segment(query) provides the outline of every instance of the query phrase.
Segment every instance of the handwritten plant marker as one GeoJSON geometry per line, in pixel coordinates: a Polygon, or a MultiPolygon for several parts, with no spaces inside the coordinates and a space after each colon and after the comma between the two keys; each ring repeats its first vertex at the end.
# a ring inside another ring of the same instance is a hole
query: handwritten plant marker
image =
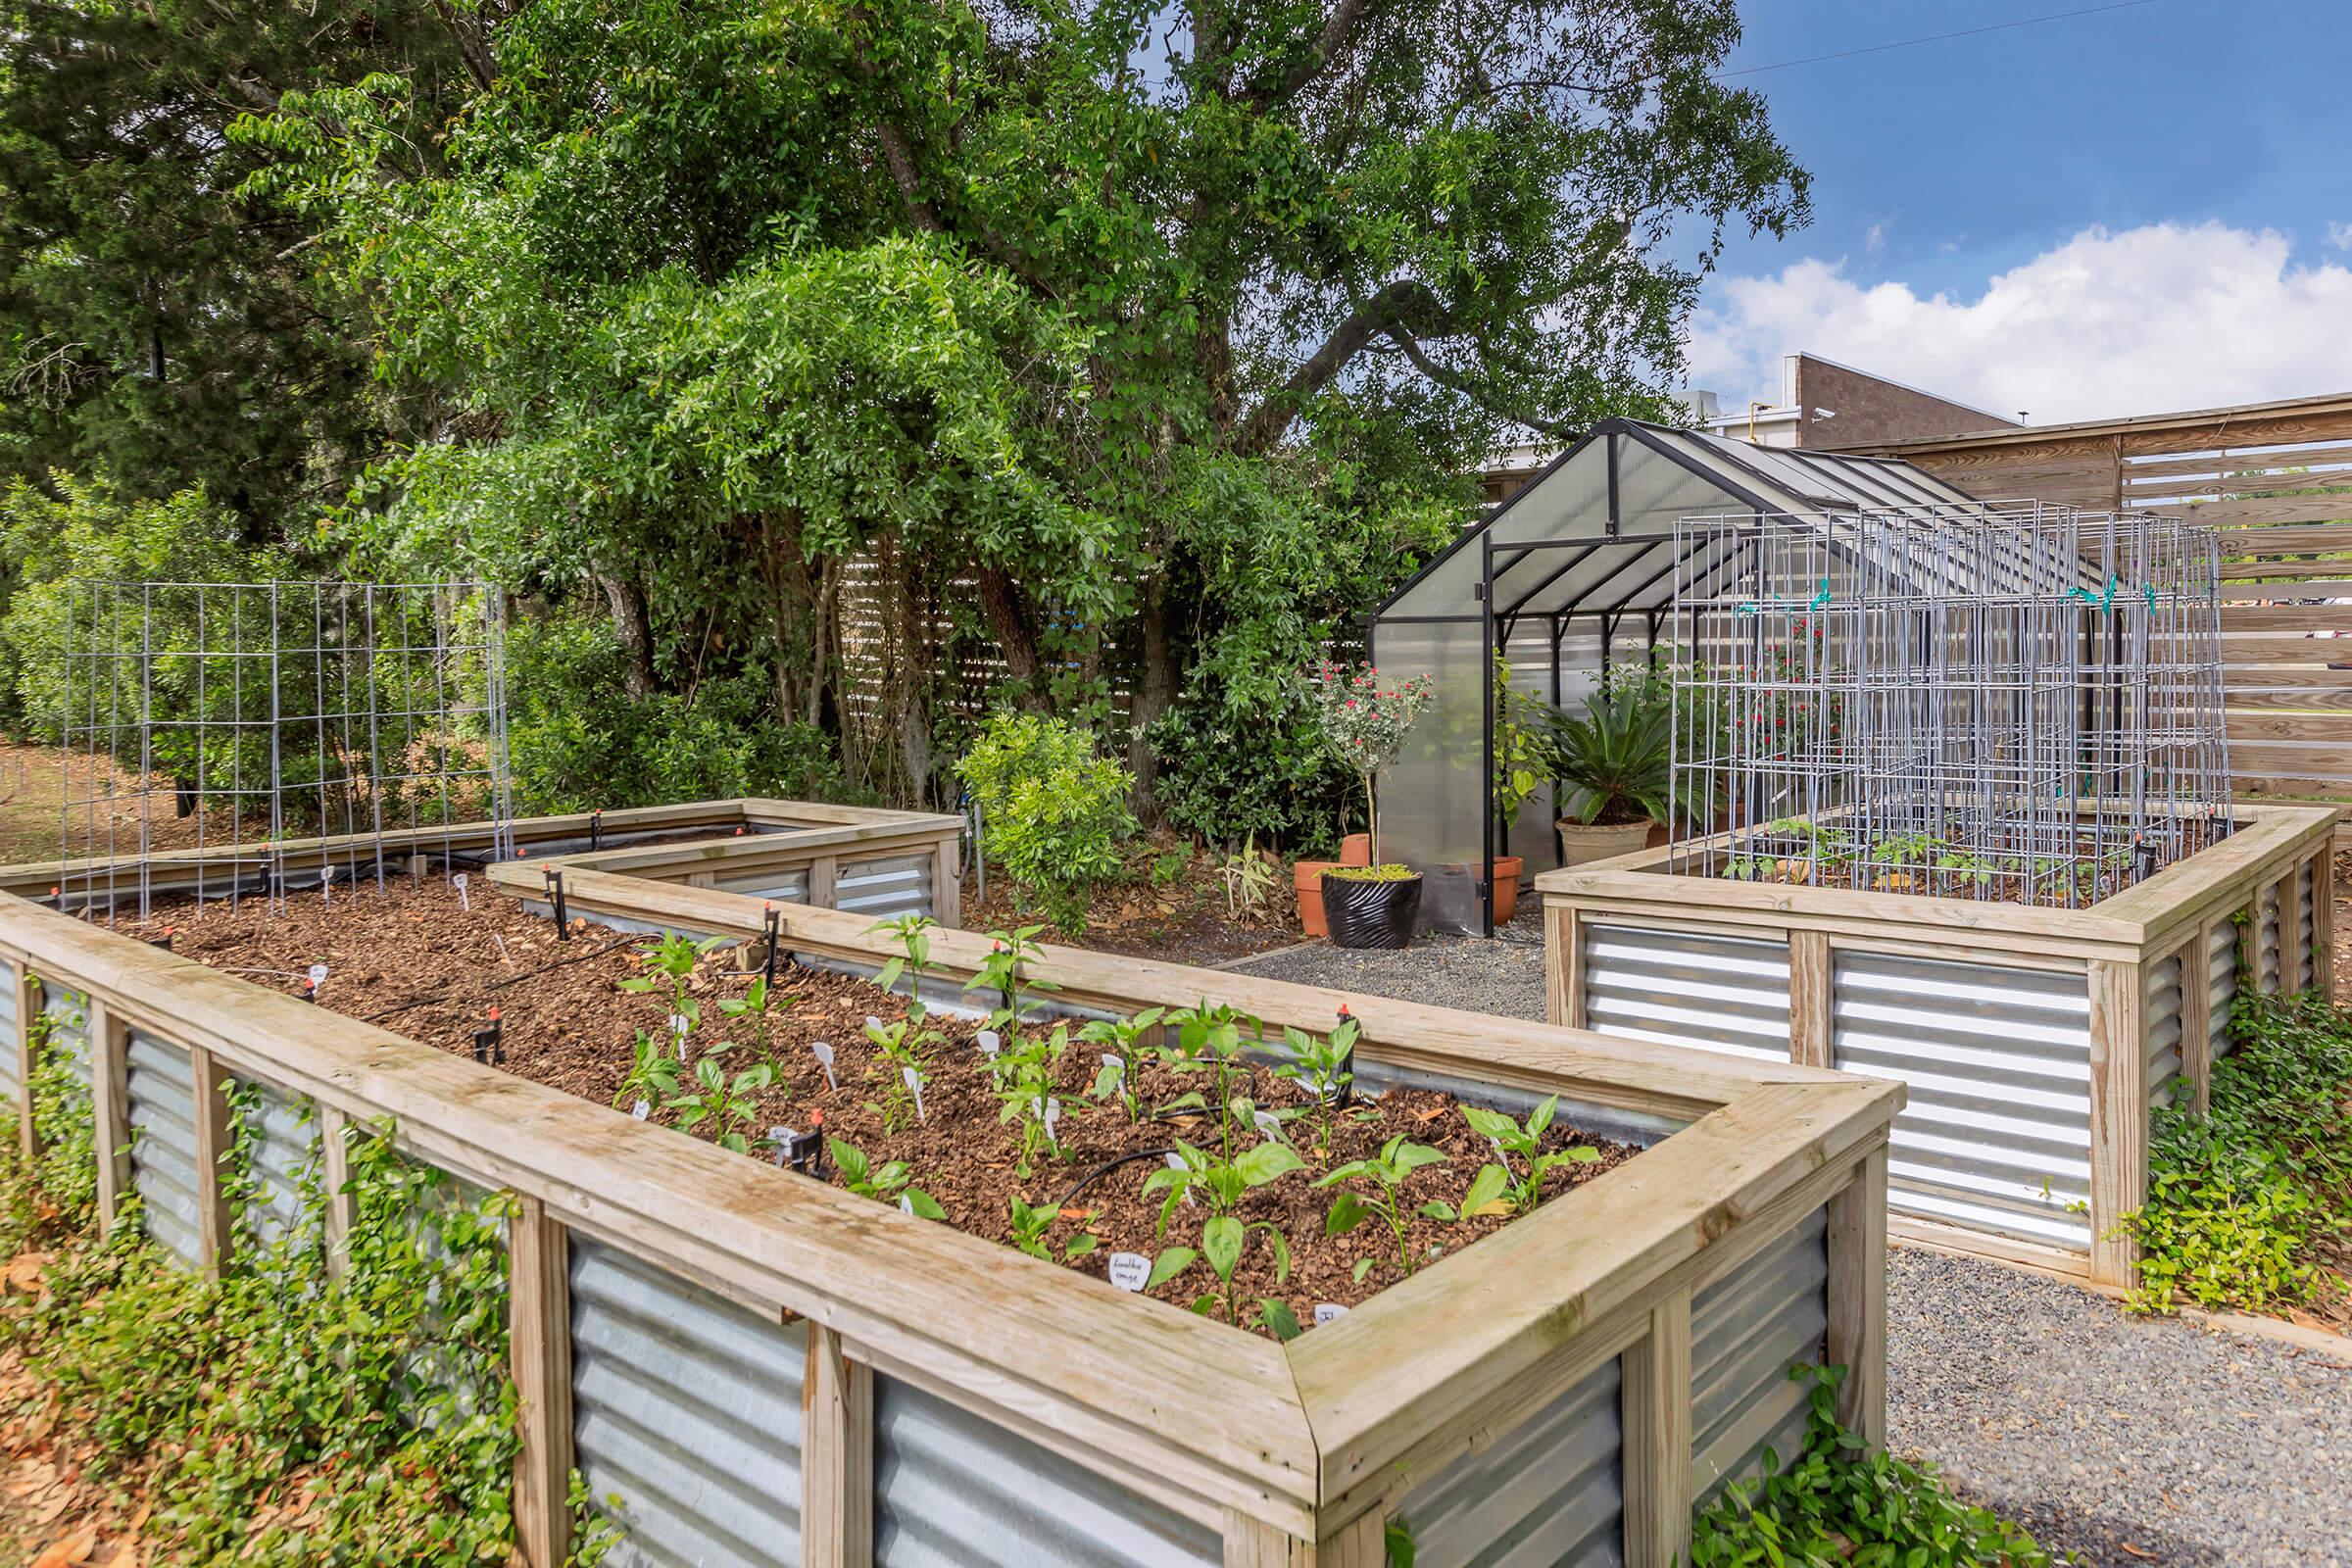
{"type": "Polygon", "coordinates": [[[865,1028],[869,1031],[880,1031],[885,1027],[877,1015],[869,1013],[864,1020],[865,1028]]]}
{"type": "Polygon", "coordinates": [[[927,1120],[924,1107],[922,1093],[923,1077],[913,1066],[902,1067],[902,1079],[912,1094],[914,1099],[919,1121],[927,1120]]]}
{"type": "Polygon", "coordinates": [[[634,1102],[631,1113],[633,1118],[640,1121],[646,1120],[650,1114],[652,1106],[650,1101],[640,1097],[634,1102]]]}
{"type": "Polygon", "coordinates": [[[834,1049],[828,1042],[816,1041],[810,1044],[811,1053],[825,1074],[829,1092],[837,1089],[834,1067],[834,1049]]]}
{"type": "Polygon", "coordinates": [[[1345,1304],[1329,1302],[1317,1302],[1313,1309],[1313,1324],[1318,1327],[1324,1326],[1348,1313],[1348,1309],[1345,1304]]]}
{"type": "Polygon", "coordinates": [[[330,861],[322,865],[321,874],[321,882],[322,902],[331,905],[331,886],[336,868],[330,861]]]}
{"type": "Polygon", "coordinates": [[[1119,1251],[1110,1254],[1107,1263],[1108,1281],[1117,1289],[1131,1293],[1142,1293],[1150,1275],[1152,1264],[1150,1257],[1135,1252],[1119,1251]]]}
{"type": "Polygon", "coordinates": [[[468,877],[466,873],[459,872],[452,875],[451,880],[461,899],[462,909],[470,913],[469,898],[467,893],[468,877]]]}

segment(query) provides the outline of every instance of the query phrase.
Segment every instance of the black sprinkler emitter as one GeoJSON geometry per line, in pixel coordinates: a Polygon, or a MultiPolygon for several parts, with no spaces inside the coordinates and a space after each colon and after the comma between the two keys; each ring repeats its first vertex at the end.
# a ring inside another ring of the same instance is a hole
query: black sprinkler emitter
{"type": "Polygon", "coordinates": [[[771,900],[763,902],[766,949],[763,966],[763,982],[768,993],[773,991],[777,954],[780,943],[780,913],[771,900]]]}
{"type": "Polygon", "coordinates": [[[495,1004],[489,1009],[487,1026],[474,1032],[472,1038],[472,1054],[477,1063],[488,1065],[502,1064],[504,1060],[502,1037],[503,1025],[499,1008],[495,1004]]]}
{"type": "Polygon", "coordinates": [[[550,866],[545,870],[545,884],[552,906],[554,916],[559,928],[558,934],[560,942],[571,940],[568,924],[565,892],[561,868],[550,866]]]}

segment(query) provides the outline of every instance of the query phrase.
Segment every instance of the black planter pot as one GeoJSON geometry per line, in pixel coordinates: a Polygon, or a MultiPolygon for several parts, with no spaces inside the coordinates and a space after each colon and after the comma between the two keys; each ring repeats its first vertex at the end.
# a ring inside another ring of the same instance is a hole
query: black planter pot
{"type": "Polygon", "coordinates": [[[1338,877],[1326,872],[1321,880],[1323,906],[1330,939],[1336,946],[1347,949],[1401,949],[1410,945],[1422,893],[1422,878],[1417,874],[1398,880],[1377,881],[1338,877]]]}

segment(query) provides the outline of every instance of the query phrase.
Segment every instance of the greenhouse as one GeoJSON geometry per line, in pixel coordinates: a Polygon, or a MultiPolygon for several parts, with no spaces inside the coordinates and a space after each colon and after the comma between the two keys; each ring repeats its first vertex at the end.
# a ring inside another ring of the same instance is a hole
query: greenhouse
{"type": "Polygon", "coordinates": [[[1426,872],[1420,921],[1436,929],[1493,934],[1495,860],[1518,856],[1528,877],[1557,864],[1555,786],[1541,783],[1508,822],[1499,822],[1494,761],[1498,714],[1493,659],[1506,662],[1510,687],[1573,712],[1612,659],[1638,658],[1678,641],[1672,621],[1679,583],[1687,599],[1737,565],[1717,530],[1677,531],[1685,519],[1743,514],[1753,517],[1868,514],[1925,520],[1994,515],[1996,509],[1900,461],[1758,446],[1627,419],[1605,419],[1431,563],[1368,617],[1367,650],[1374,664],[1433,676],[1437,695],[1381,786],[1385,854],[1426,872]]]}

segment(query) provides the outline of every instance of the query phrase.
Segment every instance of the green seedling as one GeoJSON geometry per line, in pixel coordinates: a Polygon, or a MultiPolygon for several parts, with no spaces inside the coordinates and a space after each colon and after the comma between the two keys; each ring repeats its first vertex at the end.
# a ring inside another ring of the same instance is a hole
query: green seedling
{"type": "Polygon", "coordinates": [[[993,1092],[1000,1101],[1000,1124],[1018,1124],[1015,1175],[1022,1180],[1030,1179],[1036,1154],[1047,1152],[1065,1153],[1056,1129],[1064,1112],[1054,1092],[1058,1067],[1070,1042],[1067,1025],[1056,1025],[1049,1034],[1013,1035],[990,1063],[993,1092]]]}
{"type": "Polygon", "coordinates": [[[930,1077],[926,1049],[942,1042],[934,1031],[913,1032],[910,1019],[885,1025],[869,1014],[864,1027],[865,1038],[876,1048],[876,1059],[869,1068],[867,1076],[882,1078],[881,1100],[864,1102],[864,1107],[882,1118],[886,1132],[897,1133],[906,1125],[910,1115],[919,1119],[922,1113],[918,1085],[930,1077]]]}
{"type": "Polygon", "coordinates": [[[893,1160],[875,1168],[860,1150],[841,1138],[827,1137],[827,1147],[834,1169],[841,1175],[844,1187],[854,1195],[897,1203],[905,1210],[924,1219],[945,1220],[945,1211],[925,1191],[910,1185],[910,1169],[904,1160],[893,1160]]]}
{"type": "Polygon", "coordinates": [[[1312,1100],[1319,1158],[1328,1158],[1334,1115],[1352,1083],[1352,1054],[1360,1029],[1353,1017],[1345,1017],[1329,1035],[1317,1037],[1287,1026],[1283,1032],[1290,1058],[1273,1069],[1274,1076],[1292,1081],[1312,1100]]]}
{"type": "Polygon", "coordinates": [[[1096,1020],[1083,1025],[1077,1036],[1080,1042],[1106,1048],[1090,1095],[1101,1102],[1116,1098],[1132,1123],[1142,1119],[1141,1093],[1137,1083],[1137,1070],[1146,1053],[1142,1043],[1145,1036],[1161,1021],[1165,1010],[1154,1006],[1124,1020],[1096,1020]]]}
{"type": "Polygon", "coordinates": [[[759,1094],[774,1086],[774,1069],[761,1062],[729,1076],[716,1060],[707,1055],[694,1066],[694,1092],[670,1099],[663,1107],[677,1113],[676,1126],[689,1132],[708,1120],[717,1127],[717,1144],[738,1153],[749,1152],[749,1141],[744,1131],[755,1123],[759,1114],[759,1094]]]}
{"type": "Polygon", "coordinates": [[[632,1064],[612,1102],[615,1109],[637,1098],[661,1104],[676,1093],[679,1080],[679,1064],[669,1040],[657,1038],[641,1028],[635,1034],[632,1064]]]}
{"type": "Polygon", "coordinates": [[[902,976],[907,977],[908,1015],[919,1022],[929,1011],[920,997],[921,982],[928,968],[929,951],[928,932],[938,924],[927,915],[911,912],[869,926],[867,935],[888,933],[901,945],[902,955],[886,961],[875,981],[885,991],[891,991],[902,976]]]}
{"type": "Polygon", "coordinates": [[[1582,1146],[1551,1152],[1540,1152],[1540,1140],[1556,1115],[1557,1096],[1553,1096],[1535,1108],[1524,1125],[1503,1113],[1478,1106],[1459,1107],[1472,1128],[1494,1145],[1500,1161],[1484,1165],[1471,1181],[1457,1211],[1441,1201],[1424,1205],[1424,1212],[1447,1219],[1493,1214],[1525,1214],[1539,1205],[1544,1178],[1558,1165],[1595,1163],[1600,1157],[1597,1149],[1582,1146]],[[1515,1155],[1521,1168],[1516,1174],[1510,1164],[1515,1155]]]}
{"type": "Polygon", "coordinates": [[[672,1025],[681,1057],[685,1053],[685,1038],[699,1020],[699,1003],[688,994],[693,975],[701,959],[729,941],[724,936],[698,940],[667,932],[652,944],[637,951],[648,972],[619,981],[619,991],[650,995],[665,989],[668,1017],[683,1021],[684,1028],[672,1025]]]}
{"type": "MultiPolygon", "coordinates": [[[[1008,1200],[1012,1243],[1020,1251],[1051,1261],[1054,1256],[1050,1238],[1051,1227],[1060,1218],[1059,1204],[1031,1206],[1016,1196],[1008,1200]]],[[[1097,1249],[1100,1241],[1095,1236],[1082,1232],[1069,1242],[1060,1254],[1064,1261],[1087,1255],[1097,1249]]]]}
{"type": "Polygon", "coordinates": [[[1208,1208],[1210,1218],[1231,1214],[1246,1193],[1264,1186],[1286,1174],[1304,1169],[1304,1163],[1290,1146],[1277,1142],[1260,1143],[1230,1159],[1178,1140],[1172,1162],[1151,1173],[1143,1187],[1144,1196],[1166,1192],[1157,1222],[1157,1233],[1164,1236],[1177,1204],[1189,1195],[1208,1208]]]}
{"type": "MultiPolygon", "coordinates": [[[[764,976],[754,978],[742,999],[721,999],[717,1004],[721,1016],[731,1021],[750,1020],[754,1038],[753,1045],[760,1060],[774,1069],[777,1065],[771,1040],[769,1017],[773,997],[764,976]]],[[[734,1049],[723,1045],[712,1052],[734,1049]]],[[[792,1001],[788,997],[781,1000],[787,1004],[792,1001]]]]}
{"type": "MultiPolygon", "coordinates": [[[[991,951],[962,989],[997,993],[1001,1003],[989,1015],[989,1024],[1008,1036],[1015,1033],[1027,1009],[1023,990],[1023,962],[1042,958],[1045,955],[1035,939],[1046,927],[1034,924],[1005,931],[990,933],[991,951]]],[[[1032,992],[1048,992],[1059,989],[1050,982],[1032,981],[1027,988],[1032,992]]]]}
{"type": "MultiPolygon", "coordinates": [[[[1407,1218],[1402,1208],[1402,1186],[1415,1169],[1446,1162],[1446,1156],[1437,1149],[1409,1142],[1401,1133],[1388,1140],[1378,1156],[1350,1161],[1329,1172],[1314,1183],[1317,1189],[1349,1182],[1356,1185],[1336,1195],[1325,1221],[1326,1237],[1345,1236],[1370,1217],[1379,1216],[1392,1230],[1401,1270],[1409,1276],[1416,1265],[1405,1244],[1407,1218]]],[[[1432,1217],[1452,1218],[1452,1210],[1440,1202],[1421,1209],[1432,1217]]],[[[1357,1262],[1353,1274],[1359,1282],[1372,1266],[1372,1258],[1357,1262]]]]}

